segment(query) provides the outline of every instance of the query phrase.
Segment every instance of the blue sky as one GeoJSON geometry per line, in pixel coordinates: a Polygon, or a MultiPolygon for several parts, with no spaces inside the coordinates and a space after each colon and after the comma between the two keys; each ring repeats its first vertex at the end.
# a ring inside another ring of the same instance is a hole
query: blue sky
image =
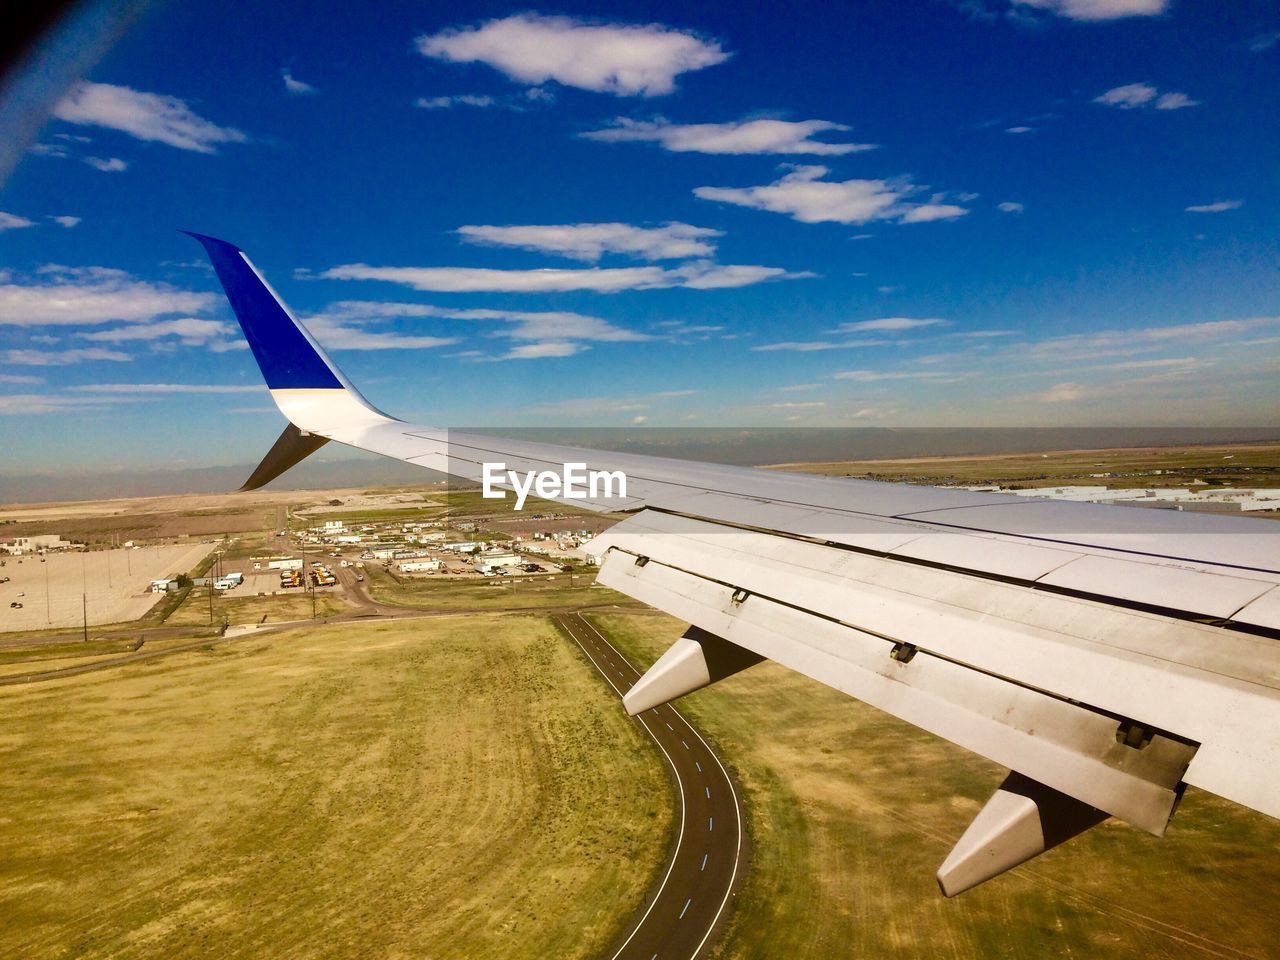
{"type": "Polygon", "coordinates": [[[395,415],[442,425],[796,425],[801,426],[1280,425],[1280,150],[1280,18],[1273,4],[1134,0],[903,0],[885,3],[786,5],[593,4],[541,8],[488,3],[349,5],[171,4],[154,8],[63,101],[0,195],[0,434],[6,471],[253,461],[282,426],[197,245],[176,231],[194,229],[238,243],[372,401],[395,415]]]}

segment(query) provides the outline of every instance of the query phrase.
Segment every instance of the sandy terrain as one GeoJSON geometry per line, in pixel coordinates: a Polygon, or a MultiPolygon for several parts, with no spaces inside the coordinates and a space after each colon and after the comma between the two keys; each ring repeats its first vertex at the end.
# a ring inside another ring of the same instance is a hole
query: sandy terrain
{"type": "Polygon", "coordinates": [[[0,633],[80,625],[83,617],[82,594],[89,625],[132,621],[143,615],[161,598],[149,591],[150,581],[190,570],[214,548],[209,544],[193,544],[75,553],[50,554],[43,564],[38,557],[6,558],[0,577],[10,577],[10,583],[0,583],[0,633]],[[21,609],[9,608],[14,601],[24,604],[21,609]]]}

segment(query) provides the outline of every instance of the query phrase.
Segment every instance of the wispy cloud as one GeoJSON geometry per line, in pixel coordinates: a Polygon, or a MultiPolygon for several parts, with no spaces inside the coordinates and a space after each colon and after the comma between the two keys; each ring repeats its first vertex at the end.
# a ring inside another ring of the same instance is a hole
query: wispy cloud
{"type": "Polygon", "coordinates": [[[74,216],[64,215],[62,216],[50,216],[49,219],[63,227],[68,229],[73,228],[82,222],[82,218],[74,216]]]}
{"type": "Polygon", "coordinates": [[[1181,92],[1168,92],[1161,95],[1157,100],[1155,106],[1157,110],[1174,110],[1192,107],[1200,105],[1201,101],[1195,100],[1181,92]]]}
{"type": "Polygon", "coordinates": [[[896,342],[889,339],[864,339],[859,339],[839,341],[823,340],[801,341],[786,341],[757,345],[750,348],[754,352],[818,352],[831,350],[863,348],[890,345],[896,342]]]}
{"type": "Polygon", "coordinates": [[[11,384],[35,384],[43,382],[44,378],[36,376],[26,375],[4,374],[0,374],[0,383],[11,384]]]}
{"type": "Polygon", "coordinates": [[[929,327],[934,327],[947,325],[948,321],[938,318],[887,317],[839,324],[833,332],[844,333],[889,332],[900,332],[929,327]]]}
{"type": "Polygon", "coordinates": [[[997,209],[1002,212],[1013,214],[1021,214],[1026,209],[1022,203],[1009,201],[997,203],[997,209]]]}
{"type": "Polygon", "coordinates": [[[146,92],[123,86],[88,82],[77,85],[54,109],[53,117],[72,123],[98,126],[123,132],[141,140],[160,142],[181,149],[209,154],[215,152],[218,145],[247,141],[246,135],[237,129],[219,126],[197,115],[184,100],[175,97],[146,92]]]}
{"type": "Polygon", "coordinates": [[[1122,109],[1134,109],[1152,106],[1158,110],[1169,111],[1197,106],[1201,103],[1182,92],[1172,91],[1161,94],[1156,87],[1148,83],[1140,82],[1120,86],[1108,90],[1093,99],[1095,103],[1122,109]]]}
{"type": "Polygon", "coordinates": [[[13,349],[0,351],[0,362],[22,366],[66,366],[88,361],[128,362],[133,358],[127,354],[102,348],[76,348],[56,351],[43,351],[27,349],[13,349]]]}
{"type": "Polygon", "coordinates": [[[519,82],[536,86],[553,80],[562,85],[623,96],[657,96],[673,92],[677,75],[723,63],[729,56],[718,43],[659,24],[633,25],[599,23],[567,17],[522,13],[474,26],[455,28],[417,38],[417,48],[424,56],[457,63],[485,63],[519,82]]]}
{"type": "Polygon", "coordinates": [[[0,282],[0,325],[21,326],[99,324],[112,321],[139,322],[167,314],[200,312],[215,301],[213,294],[182,291],[166,285],[135,280],[123,271],[100,267],[76,268],[49,266],[41,269],[43,280],[29,283],[0,282]]]}
{"type": "Polygon", "coordinates": [[[99,383],[73,386],[68,389],[73,393],[135,395],[158,394],[230,394],[261,393],[267,388],[263,384],[245,385],[193,384],[158,383],[99,383]]]}
{"type": "Polygon", "coordinates": [[[949,383],[960,382],[970,378],[971,374],[939,371],[902,370],[892,371],[861,369],[857,370],[842,371],[832,374],[833,379],[855,381],[864,383],[886,381],[911,380],[930,381],[949,383]]]}
{"type": "Polygon", "coordinates": [[[1280,44],[1280,31],[1273,31],[1253,37],[1248,43],[1249,52],[1258,53],[1264,52],[1273,48],[1280,44]]]}
{"type": "Polygon", "coordinates": [[[557,254],[584,261],[597,261],[606,253],[617,253],[648,261],[710,257],[716,253],[715,244],[709,241],[724,235],[722,231],[675,222],[659,227],[647,228],[621,223],[588,223],[552,225],[506,226],[472,225],[460,227],[457,232],[467,242],[484,245],[514,247],[527,250],[557,254]]]}
{"type": "Polygon", "coordinates": [[[464,94],[460,95],[446,95],[430,97],[420,97],[415,100],[415,104],[418,108],[430,110],[447,109],[459,106],[467,106],[479,108],[485,108],[493,106],[495,102],[494,98],[486,95],[477,95],[464,94]]]}
{"type": "Polygon", "coordinates": [[[113,157],[109,158],[101,158],[94,156],[87,156],[82,159],[85,163],[102,172],[123,172],[127,170],[129,165],[126,161],[120,158],[113,157]]]}
{"type": "Polygon", "coordinates": [[[549,341],[521,344],[513,347],[505,354],[498,358],[504,360],[527,359],[560,358],[574,355],[589,348],[586,344],[562,341],[549,341]]]}
{"type": "Polygon", "coordinates": [[[135,341],[152,341],[176,336],[184,345],[202,345],[234,335],[236,331],[230,324],[221,321],[188,317],[138,324],[82,334],[83,339],[101,342],[119,343],[135,341]]]}
{"type": "Polygon", "coordinates": [[[814,134],[847,131],[851,128],[845,124],[824,120],[790,121],[763,119],[721,123],[675,124],[662,119],[651,121],[637,121],[620,117],[609,128],[583,133],[582,138],[603,142],[653,142],[671,152],[694,152],[708,154],[785,154],[842,155],[876,149],[876,144],[856,143],[832,143],[811,139],[814,134]]]}
{"type": "Polygon", "coordinates": [[[409,335],[393,332],[381,332],[343,323],[330,317],[316,316],[307,319],[307,327],[323,346],[332,350],[395,350],[430,349],[457,344],[461,338],[409,335]]]}
{"type": "Polygon", "coordinates": [[[1035,128],[1028,126],[1013,126],[1005,129],[1005,132],[1009,134],[1020,135],[1034,132],[1035,128]]]}
{"type": "Polygon", "coordinates": [[[325,329],[325,324],[364,325],[380,320],[434,317],[443,320],[467,320],[477,324],[487,322],[500,324],[488,330],[493,336],[519,340],[600,340],[604,343],[654,339],[648,335],[616,326],[599,317],[559,310],[490,310],[486,308],[461,308],[429,306],[424,303],[386,303],[359,301],[338,301],[323,315],[308,317],[307,325],[311,330],[325,329]]]}
{"type": "Polygon", "coordinates": [[[100,409],[103,401],[98,398],[57,395],[16,394],[14,395],[0,395],[0,416],[39,415],[87,411],[100,409]]]}
{"type": "Polygon", "coordinates": [[[294,78],[289,68],[282,68],[281,73],[283,82],[286,92],[291,95],[296,95],[303,96],[316,94],[318,92],[316,88],[309,84],[294,78]]]}
{"type": "Polygon", "coordinates": [[[532,405],[525,410],[529,413],[553,417],[578,418],[592,418],[611,415],[636,413],[649,410],[656,406],[663,406],[666,401],[676,400],[696,395],[698,391],[691,389],[676,389],[642,394],[629,394],[617,396],[598,396],[574,398],[532,405]]]}
{"type": "Polygon", "coordinates": [[[861,224],[879,220],[890,220],[905,224],[954,219],[966,214],[968,209],[952,204],[942,203],[937,195],[926,203],[915,203],[908,200],[923,189],[905,179],[828,181],[823,179],[830,171],[824,166],[795,166],[778,181],[768,185],[744,188],[698,187],[693,191],[698,198],[791,215],[796,220],[807,223],[830,222],[861,224]]]}
{"type": "Polygon", "coordinates": [[[35,222],[27,218],[1,211],[0,212],[0,232],[10,230],[27,228],[35,226],[35,222]]]}
{"type": "Polygon", "coordinates": [[[1043,11],[1065,18],[1080,21],[1102,21],[1139,16],[1153,16],[1163,14],[1168,8],[1170,0],[1011,0],[1013,7],[1043,11]]]}
{"type": "Polygon", "coordinates": [[[395,283],[430,292],[529,292],[536,293],[577,291],[610,292],[678,287],[709,289],[740,287],[772,280],[811,277],[809,272],[791,272],[781,268],[750,265],[723,265],[701,261],[672,268],[653,267],[515,270],[460,267],[377,267],[364,264],[339,265],[319,274],[320,278],[347,280],[378,280],[395,283]]]}
{"type": "Polygon", "coordinates": [[[1206,204],[1186,206],[1185,212],[1202,213],[1220,213],[1238,209],[1243,205],[1243,201],[1239,200],[1225,200],[1206,204]]]}

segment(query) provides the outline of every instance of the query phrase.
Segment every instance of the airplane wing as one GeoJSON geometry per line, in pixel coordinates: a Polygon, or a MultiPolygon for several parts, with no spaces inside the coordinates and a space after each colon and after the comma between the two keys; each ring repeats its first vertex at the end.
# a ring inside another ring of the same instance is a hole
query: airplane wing
{"type": "Polygon", "coordinates": [[[491,437],[405,423],[376,410],[351,385],[236,246],[192,233],[205,247],[288,428],[245,487],[266,483],[329,440],[480,482],[501,473],[508,488],[528,474],[597,476],[601,482],[571,500],[550,481],[537,495],[629,516],[598,538],[599,581],[691,624],[628,694],[624,705],[633,715],[725,678],[767,657],[1001,764],[1011,771],[941,866],[937,880],[948,897],[973,887],[1112,816],[1162,836],[1188,783],[1277,818],[1280,813],[1280,526],[1265,520],[1043,500],[1013,496],[800,475],[491,437]]]}

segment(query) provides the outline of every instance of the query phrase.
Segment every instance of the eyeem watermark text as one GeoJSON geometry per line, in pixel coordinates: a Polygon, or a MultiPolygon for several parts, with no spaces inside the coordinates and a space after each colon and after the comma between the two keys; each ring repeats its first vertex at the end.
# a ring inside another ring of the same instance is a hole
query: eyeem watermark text
{"type": "Polygon", "coordinates": [[[489,499],[505,499],[507,493],[497,485],[510,485],[516,496],[515,510],[521,510],[531,492],[543,499],[602,499],[625,498],[627,479],[623,471],[588,470],[586,463],[564,463],[562,471],[548,470],[522,472],[507,469],[506,462],[483,462],[482,487],[483,497],[489,499]]]}

